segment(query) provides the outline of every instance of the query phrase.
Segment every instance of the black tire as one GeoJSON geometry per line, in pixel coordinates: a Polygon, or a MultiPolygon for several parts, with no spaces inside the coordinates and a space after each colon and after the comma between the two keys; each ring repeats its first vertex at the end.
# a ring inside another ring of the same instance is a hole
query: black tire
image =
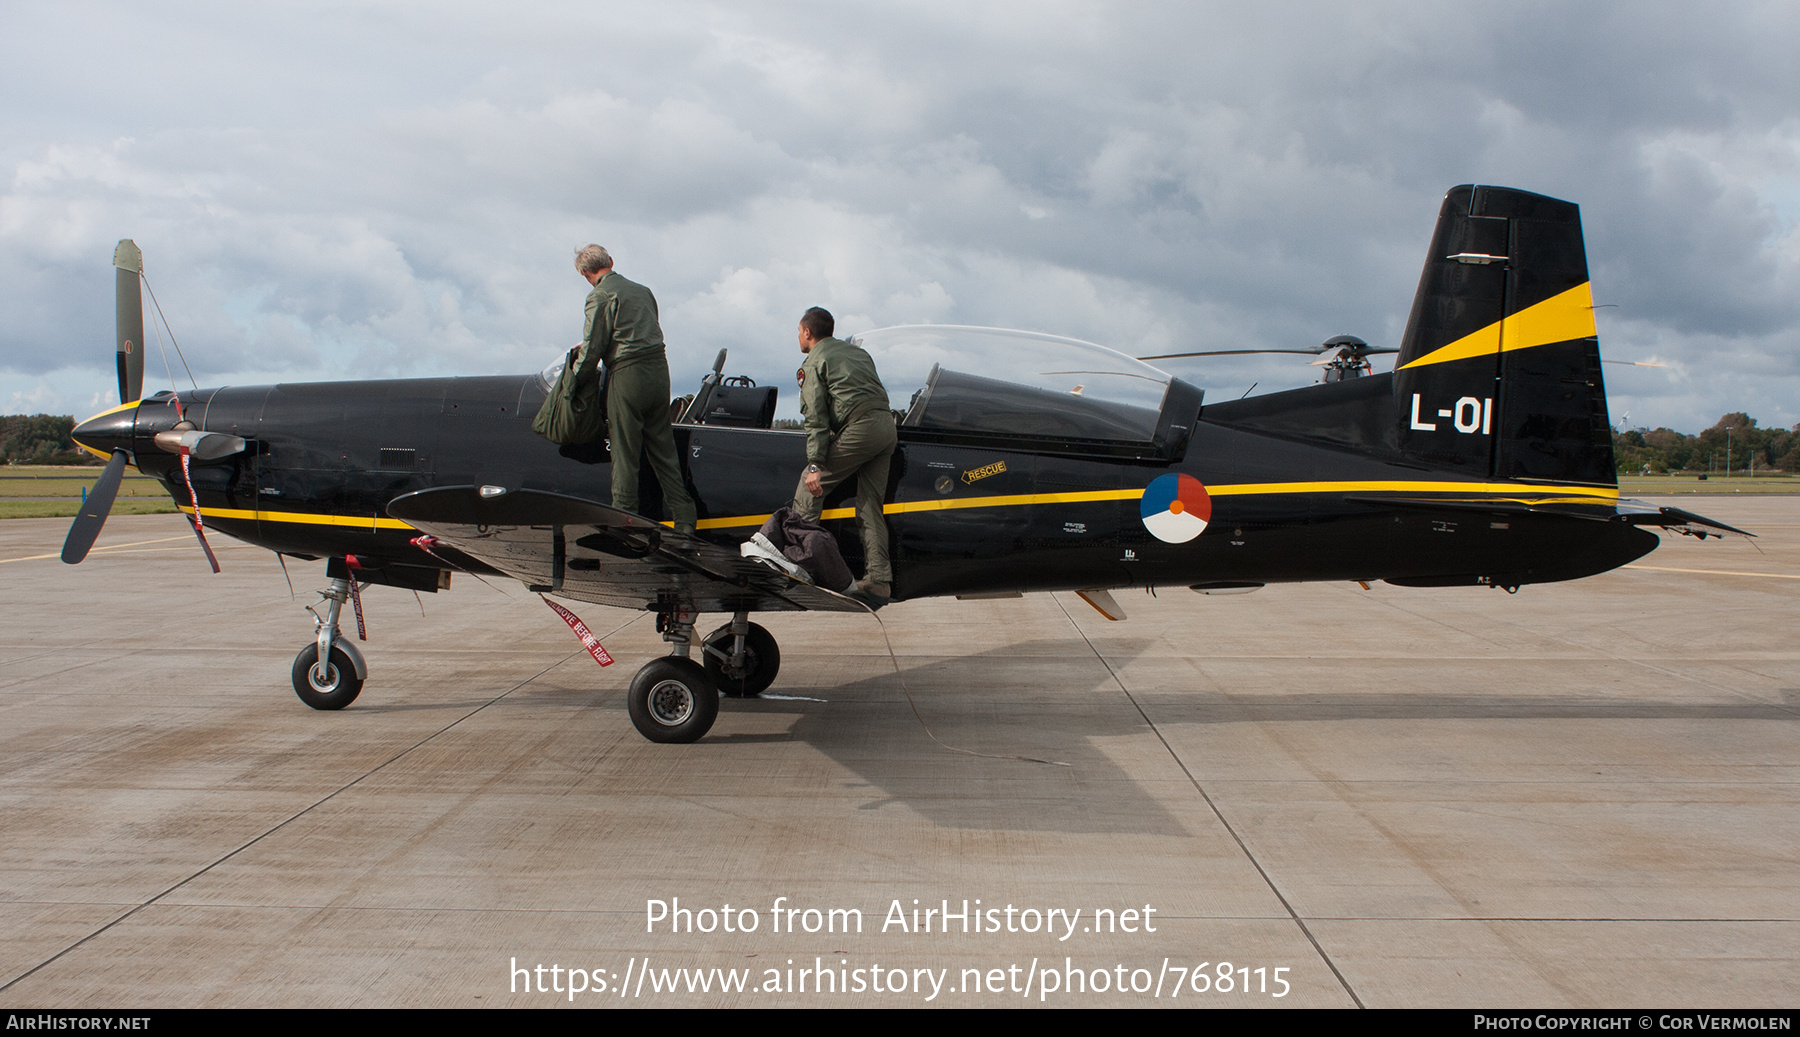
{"type": "Polygon", "coordinates": [[[359,695],[364,681],[356,675],[354,664],[347,653],[334,645],[330,652],[325,682],[314,679],[313,668],[318,658],[317,643],[305,646],[296,657],[292,671],[292,681],[298,697],[311,708],[319,710],[340,710],[351,704],[359,695]]]}
{"type": "Polygon", "coordinates": [[[718,691],[703,668],[689,659],[666,657],[651,662],[638,671],[628,688],[628,710],[635,728],[648,740],[659,743],[691,743],[704,736],[714,723],[718,712],[718,691]]]}
{"type": "MultiPolygon", "coordinates": [[[[760,625],[751,622],[747,635],[745,669],[741,674],[727,673],[728,666],[709,651],[703,653],[704,668],[721,693],[729,697],[755,697],[771,686],[780,669],[780,650],[774,637],[760,625]]],[[[732,648],[732,635],[729,623],[707,635],[703,643],[705,647],[715,648],[729,656],[732,648]]]]}

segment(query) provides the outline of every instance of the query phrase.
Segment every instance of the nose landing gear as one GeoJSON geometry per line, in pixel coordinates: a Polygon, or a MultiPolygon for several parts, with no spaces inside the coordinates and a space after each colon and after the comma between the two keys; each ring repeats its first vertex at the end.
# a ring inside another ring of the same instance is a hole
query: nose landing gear
{"type": "Polygon", "coordinates": [[[341,634],[338,623],[342,608],[351,593],[348,577],[333,576],[326,590],[319,592],[326,603],[326,614],[321,618],[315,610],[316,641],[300,650],[293,665],[292,680],[297,695],[306,705],[319,710],[340,710],[351,704],[360,694],[367,672],[366,664],[353,641],[340,640],[341,634]]]}

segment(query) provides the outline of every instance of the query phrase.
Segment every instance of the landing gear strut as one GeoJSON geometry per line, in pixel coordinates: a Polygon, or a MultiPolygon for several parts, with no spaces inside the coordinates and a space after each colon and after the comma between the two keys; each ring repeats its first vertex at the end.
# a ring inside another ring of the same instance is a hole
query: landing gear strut
{"type": "Polygon", "coordinates": [[[349,599],[350,587],[347,575],[333,575],[344,563],[334,558],[328,565],[329,586],[326,590],[319,592],[326,606],[326,613],[322,618],[315,609],[316,641],[301,649],[295,660],[292,671],[292,681],[298,697],[309,706],[319,710],[337,710],[346,707],[358,697],[366,677],[366,665],[353,641],[342,641],[338,623],[343,605],[349,599]]]}
{"type": "Polygon", "coordinates": [[[676,606],[659,612],[657,625],[665,640],[671,644],[671,655],[648,663],[635,674],[627,693],[628,711],[637,731],[650,741],[661,743],[690,743],[704,736],[717,718],[719,691],[705,669],[689,658],[696,615],[691,608],[676,606]]]}
{"type": "Polygon", "coordinates": [[[731,622],[716,629],[705,638],[702,648],[702,660],[707,673],[727,697],[755,697],[771,686],[780,669],[780,650],[774,638],[764,627],[748,621],[748,612],[736,612],[731,622]]]}

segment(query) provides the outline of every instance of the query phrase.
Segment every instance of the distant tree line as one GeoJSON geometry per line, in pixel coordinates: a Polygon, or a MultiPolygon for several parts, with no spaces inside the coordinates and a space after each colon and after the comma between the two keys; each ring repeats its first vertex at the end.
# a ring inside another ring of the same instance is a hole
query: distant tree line
{"type": "Polygon", "coordinates": [[[73,416],[39,415],[0,415],[0,458],[7,464],[71,465],[98,464],[103,463],[91,454],[77,447],[71,436],[75,423],[73,416]]]}
{"type": "Polygon", "coordinates": [[[1718,472],[1750,473],[1753,460],[1755,470],[1800,472],[1800,423],[1790,429],[1758,429],[1757,420],[1740,411],[1726,414],[1712,427],[1692,436],[1664,428],[1631,430],[1613,433],[1616,460],[1621,473],[1718,472]]]}

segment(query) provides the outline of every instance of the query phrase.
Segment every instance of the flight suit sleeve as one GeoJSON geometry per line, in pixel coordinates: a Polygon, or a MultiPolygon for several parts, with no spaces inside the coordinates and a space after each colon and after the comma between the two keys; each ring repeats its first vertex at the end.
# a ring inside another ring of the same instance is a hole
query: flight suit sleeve
{"type": "Polygon", "coordinates": [[[805,431],[807,435],[807,459],[809,464],[823,464],[829,452],[832,435],[830,424],[831,413],[826,371],[823,363],[802,364],[807,376],[800,392],[805,431]]]}
{"type": "Polygon", "coordinates": [[[601,365],[609,359],[613,344],[616,299],[606,297],[597,291],[590,293],[586,301],[582,352],[579,359],[577,375],[578,381],[584,383],[598,378],[601,365]]]}

